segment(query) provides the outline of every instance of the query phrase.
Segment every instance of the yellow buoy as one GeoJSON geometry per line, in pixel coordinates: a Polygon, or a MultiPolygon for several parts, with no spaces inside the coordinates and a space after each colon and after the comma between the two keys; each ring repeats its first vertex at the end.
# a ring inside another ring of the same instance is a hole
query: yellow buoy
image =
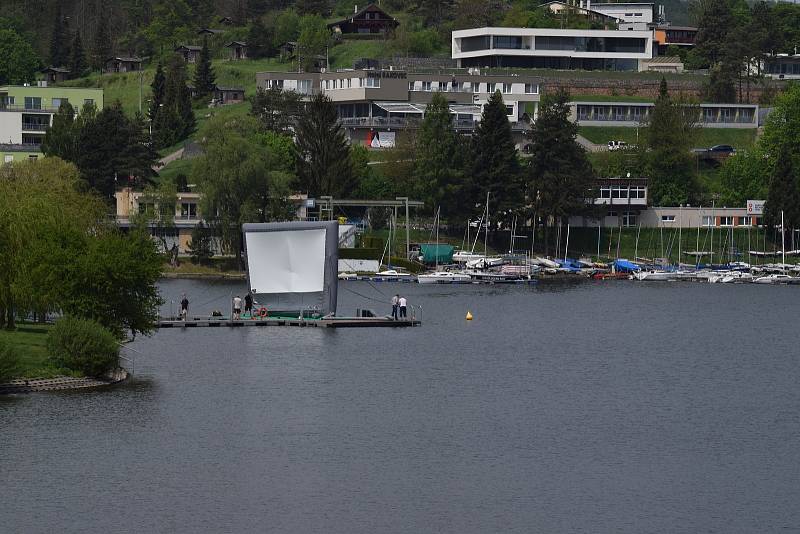
{"type": "Polygon", "coordinates": [[[473,316],[469,310],[466,315],[466,320],[471,321],[473,318],[473,316]]]}

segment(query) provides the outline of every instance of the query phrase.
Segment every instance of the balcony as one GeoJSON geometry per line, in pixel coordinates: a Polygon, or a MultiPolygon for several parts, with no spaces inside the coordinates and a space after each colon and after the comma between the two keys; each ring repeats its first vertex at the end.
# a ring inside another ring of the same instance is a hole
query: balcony
{"type": "Polygon", "coordinates": [[[17,104],[4,104],[0,103],[0,112],[13,112],[36,113],[43,113],[52,114],[58,112],[58,108],[47,107],[35,108],[30,108],[23,105],[17,104]]]}
{"type": "Polygon", "coordinates": [[[22,127],[22,131],[28,131],[45,132],[49,128],[49,124],[43,123],[37,123],[23,122],[22,127]]]}
{"type": "MultiPolygon", "coordinates": [[[[422,118],[384,117],[347,117],[338,119],[343,127],[358,128],[394,128],[398,129],[413,128],[419,128],[422,122],[422,118]]],[[[478,127],[479,121],[470,119],[454,119],[453,122],[454,129],[461,131],[471,131],[478,127]]],[[[524,131],[529,129],[530,125],[522,121],[510,122],[513,131],[524,131]]]]}

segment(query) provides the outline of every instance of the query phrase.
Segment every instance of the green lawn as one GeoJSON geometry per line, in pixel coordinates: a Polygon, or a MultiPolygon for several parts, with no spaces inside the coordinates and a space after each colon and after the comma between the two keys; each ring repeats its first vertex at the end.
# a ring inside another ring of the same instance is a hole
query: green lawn
{"type": "Polygon", "coordinates": [[[159,169],[158,174],[161,179],[174,179],[179,174],[183,174],[187,176],[187,178],[191,176],[192,159],[178,159],[159,169]]]}
{"type": "MultiPolygon", "coordinates": [[[[702,128],[700,127],[695,143],[696,147],[708,147],[719,144],[729,144],[740,150],[749,148],[754,144],[756,137],[755,129],[702,128]]],[[[592,127],[580,126],[579,134],[597,144],[604,144],[612,140],[620,140],[632,144],[637,144],[637,129],[640,136],[643,130],[635,127],[592,127]]]]}
{"type": "Polygon", "coordinates": [[[15,349],[20,358],[19,376],[25,378],[42,377],[46,378],[60,375],[71,374],[67,370],[56,368],[49,363],[46,347],[46,336],[49,329],[48,325],[18,324],[18,328],[14,331],[0,330],[0,339],[15,349]]]}

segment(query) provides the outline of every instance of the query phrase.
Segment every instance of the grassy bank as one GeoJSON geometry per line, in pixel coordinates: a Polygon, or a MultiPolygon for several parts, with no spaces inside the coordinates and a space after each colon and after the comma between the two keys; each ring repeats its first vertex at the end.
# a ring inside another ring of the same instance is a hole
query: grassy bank
{"type": "Polygon", "coordinates": [[[0,340],[11,347],[20,358],[18,374],[19,378],[49,378],[61,375],[74,375],[70,371],[53,366],[49,361],[46,346],[46,340],[50,325],[43,325],[24,323],[19,323],[15,331],[0,330],[0,340]]]}
{"type": "MultiPolygon", "coordinates": [[[[708,147],[720,144],[732,145],[739,150],[744,150],[751,147],[754,143],[756,138],[756,131],[751,129],[705,128],[699,128],[694,145],[699,148],[708,147]]],[[[643,135],[643,130],[635,127],[589,127],[581,126],[579,130],[580,135],[597,144],[604,144],[612,140],[621,140],[633,145],[639,143],[638,136],[643,135]]]]}

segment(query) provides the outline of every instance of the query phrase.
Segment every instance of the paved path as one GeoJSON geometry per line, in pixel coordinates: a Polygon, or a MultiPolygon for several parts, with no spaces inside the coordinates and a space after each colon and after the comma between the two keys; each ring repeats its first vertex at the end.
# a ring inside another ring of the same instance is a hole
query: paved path
{"type": "Polygon", "coordinates": [[[170,154],[169,154],[158,160],[156,164],[153,168],[153,170],[157,171],[161,168],[174,161],[183,158],[184,149],[183,147],[170,154]]]}
{"type": "Polygon", "coordinates": [[[576,142],[582,146],[586,151],[591,152],[596,152],[607,151],[607,145],[597,144],[593,143],[589,140],[581,135],[576,135],[576,142]]]}

